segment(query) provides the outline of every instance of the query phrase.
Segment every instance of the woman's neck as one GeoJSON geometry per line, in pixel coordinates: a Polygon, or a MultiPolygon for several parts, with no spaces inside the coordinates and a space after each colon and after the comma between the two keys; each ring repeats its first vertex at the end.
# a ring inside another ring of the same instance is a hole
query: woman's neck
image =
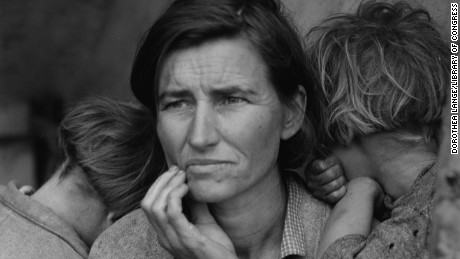
{"type": "Polygon", "coordinates": [[[217,222],[230,238],[240,258],[277,258],[279,257],[285,214],[287,206],[287,200],[286,189],[282,181],[280,172],[277,169],[272,172],[249,191],[229,201],[216,204],[210,204],[210,210],[217,222]]]}

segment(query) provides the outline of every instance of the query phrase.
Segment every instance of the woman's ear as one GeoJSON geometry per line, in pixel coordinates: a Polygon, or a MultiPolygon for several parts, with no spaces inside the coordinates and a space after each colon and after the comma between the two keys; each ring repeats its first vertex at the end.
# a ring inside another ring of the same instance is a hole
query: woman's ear
{"type": "Polygon", "coordinates": [[[286,140],[295,135],[302,126],[304,121],[305,111],[307,103],[306,93],[303,86],[299,85],[297,93],[295,95],[293,103],[286,106],[286,110],[284,120],[283,130],[281,134],[281,139],[286,140]]]}

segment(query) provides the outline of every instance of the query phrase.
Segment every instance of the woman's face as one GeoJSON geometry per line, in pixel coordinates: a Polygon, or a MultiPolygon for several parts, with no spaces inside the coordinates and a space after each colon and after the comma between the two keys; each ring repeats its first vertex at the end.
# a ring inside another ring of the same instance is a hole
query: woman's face
{"type": "Polygon", "coordinates": [[[243,39],[223,39],[210,42],[199,46],[173,52],[166,60],[160,75],[157,131],[169,166],[176,165],[186,172],[190,193],[196,200],[206,202],[217,202],[226,200],[257,189],[265,179],[278,174],[276,163],[281,138],[290,138],[284,129],[285,110],[268,78],[266,66],[250,43],[243,39]]]}

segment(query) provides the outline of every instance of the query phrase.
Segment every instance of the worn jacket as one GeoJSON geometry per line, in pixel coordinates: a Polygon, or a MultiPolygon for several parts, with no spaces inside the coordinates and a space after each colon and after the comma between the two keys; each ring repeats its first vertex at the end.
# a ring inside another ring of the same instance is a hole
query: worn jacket
{"type": "Polygon", "coordinates": [[[48,208],[35,201],[29,197],[20,193],[16,187],[11,183],[7,186],[0,186],[0,259],[6,258],[11,259],[17,258],[23,259],[28,258],[51,259],[78,259],[87,258],[89,249],[85,243],[78,237],[77,233],[48,208]]]}
{"type": "Polygon", "coordinates": [[[427,239],[431,224],[431,213],[435,188],[436,177],[438,170],[437,164],[433,164],[420,173],[408,193],[394,201],[387,196],[385,199],[385,205],[391,212],[390,218],[382,222],[372,231],[368,237],[357,235],[347,235],[335,241],[324,253],[323,258],[390,258],[395,259],[424,258],[428,258],[427,239]]]}

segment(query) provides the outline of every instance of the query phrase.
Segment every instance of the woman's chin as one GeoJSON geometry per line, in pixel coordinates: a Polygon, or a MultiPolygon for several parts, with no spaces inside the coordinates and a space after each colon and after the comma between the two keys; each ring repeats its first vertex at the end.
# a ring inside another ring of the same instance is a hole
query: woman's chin
{"type": "Polygon", "coordinates": [[[189,194],[188,192],[189,197],[198,202],[211,203],[215,203],[223,201],[229,198],[222,189],[223,188],[218,188],[208,187],[197,185],[189,185],[189,194]]]}

